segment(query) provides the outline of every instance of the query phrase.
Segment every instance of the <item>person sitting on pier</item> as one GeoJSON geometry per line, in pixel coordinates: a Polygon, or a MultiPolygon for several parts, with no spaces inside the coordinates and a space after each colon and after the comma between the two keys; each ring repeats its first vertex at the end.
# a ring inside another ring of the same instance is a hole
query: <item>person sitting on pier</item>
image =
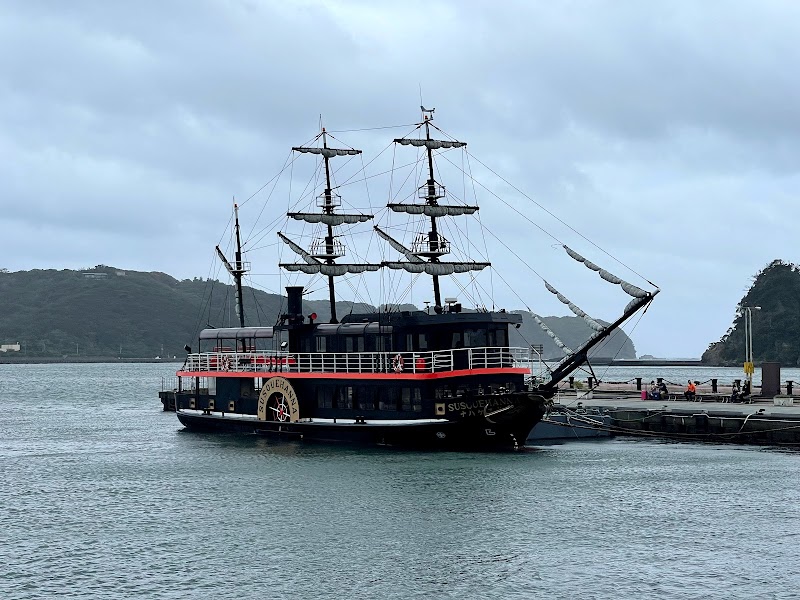
{"type": "Polygon", "coordinates": [[[648,395],[649,399],[656,400],[660,400],[661,396],[660,391],[656,385],[655,381],[651,381],[650,385],[650,389],[648,395]]]}
{"type": "Polygon", "coordinates": [[[694,401],[696,398],[696,385],[689,379],[687,383],[687,388],[684,393],[684,395],[687,401],[694,401]]]}
{"type": "Polygon", "coordinates": [[[666,385],[663,380],[658,383],[658,388],[662,399],[668,399],[669,397],[669,393],[667,388],[666,385]]]}
{"type": "Polygon", "coordinates": [[[749,379],[744,382],[741,393],[740,397],[742,402],[750,402],[751,387],[749,379]]]}
{"type": "Polygon", "coordinates": [[[739,387],[738,381],[734,381],[730,398],[730,403],[734,403],[739,401],[741,397],[741,390],[739,387]]]}

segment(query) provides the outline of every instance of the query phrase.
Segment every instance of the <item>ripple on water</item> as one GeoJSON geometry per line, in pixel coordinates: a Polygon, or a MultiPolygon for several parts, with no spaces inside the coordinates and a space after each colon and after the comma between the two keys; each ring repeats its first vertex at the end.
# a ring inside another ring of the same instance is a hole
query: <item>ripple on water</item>
{"type": "Polygon", "coordinates": [[[545,447],[515,454],[434,454],[289,443],[275,444],[261,438],[203,435],[183,431],[173,415],[160,412],[156,393],[162,375],[170,375],[171,365],[0,365],[0,440],[4,484],[0,489],[1,564],[0,597],[7,598],[365,598],[573,598],[789,598],[800,587],[795,568],[798,537],[795,491],[800,454],[747,448],[621,440],[545,447]]]}

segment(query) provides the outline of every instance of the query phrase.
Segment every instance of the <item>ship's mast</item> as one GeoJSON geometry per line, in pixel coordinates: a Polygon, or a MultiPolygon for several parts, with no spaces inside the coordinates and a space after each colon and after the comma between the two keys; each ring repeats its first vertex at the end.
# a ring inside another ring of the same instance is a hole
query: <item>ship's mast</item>
{"type": "MultiPolygon", "coordinates": [[[[323,212],[326,214],[333,214],[332,188],[330,177],[330,168],[329,163],[330,159],[327,154],[323,154],[325,169],[326,183],[326,187],[324,191],[324,201],[323,212]]],[[[331,315],[330,323],[338,323],[335,302],[335,298],[334,275],[328,275],[329,298],[331,315]]],[[[326,254],[329,255],[325,262],[328,264],[333,264],[334,245],[333,230],[331,223],[327,224],[327,235],[325,239],[325,244],[326,254]]],[[[328,149],[326,128],[322,128],[323,148],[328,149]]]]}
{"type": "Polygon", "coordinates": [[[319,155],[323,157],[325,172],[325,188],[317,198],[317,207],[321,208],[321,212],[288,212],[287,217],[312,224],[322,224],[324,234],[314,238],[308,252],[282,233],[278,231],[279,238],[303,259],[304,263],[280,263],[280,267],[291,272],[302,272],[310,275],[317,274],[327,276],[331,317],[331,323],[338,323],[335,302],[335,290],[334,277],[379,270],[382,264],[347,263],[349,264],[336,263],[336,259],[346,256],[346,248],[334,233],[334,228],[346,224],[363,223],[373,219],[373,215],[336,212],[336,208],[341,206],[341,197],[335,193],[331,181],[330,159],[337,156],[355,156],[361,154],[361,150],[350,148],[329,148],[327,138],[336,139],[323,128],[313,141],[323,140],[321,146],[303,146],[291,148],[295,152],[319,155]]]}
{"type": "MultiPolygon", "coordinates": [[[[430,144],[427,148],[427,154],[429,171],[428,188],[428,194],[426,200],[427,204],[433,206],[437,205],[436,184],[434,177],[433,160],[433,152],[430,144]]],[[[435,310],[441,310],[442,305],[440,296],[439,275],[432,275],[435,301],[435,310]]],[[[430,216],[431,223],[430,242],[431,250],[434,250],[434,244],[438,245],[438,235],[437,231],[436,216],[430,216]]],[[[424,119],[427,140],[431,141],[429,122],[429,115],[425,114],[424,119]]],[[[433,262],[438,262],[439,258],[435,256],[430,259],[433,262]]]]}
{"type": "MultiPolygon", "coordinates": [[[[247,265],[242,259],[242,255],[240,233],[240,228],[238,216],[238,204],[234,203],[234,226],[236,246],[234,264],[232,265],[227,259],[219,246],[216,246],[217,253],[226,268],[233,278],[235,283],[235,308],[239,321],[240,327],[245,327],[245,320],[243,304],[242,277],[247,271],[247,265]]],[[[242,351],[246,351],[245,343],[242,339],[242,351]]]]}
{"type": "Polygon", "coordinates": [[[423,121],[416,126],[414,131],[420,131],[424,125],[425,136],[416,138],[407,137],[395,139],[395,143],[419,148],[425,147],[428,166],[428,179],[417,188],[417,198],[423,202],[396,203],[392,201],[386,206],[394,212],[412,215],[423,215],[430,218],[430,228],[416,235],[409,248],[378,227],[373,227],[379,236],[405,257],[405,261],[389,260],[382,264],[388,268],[400,270],[415,274],[424,273],[433,277],[434,309],[436,313],[441,313],[443,309],[440,287],[440,276],[481,270],[491,265],[487,262],[462,261],[456,262],[444,261],[440,259],[451,252],[450,242],[438,232],[437,218],[470,215],[477,211],[480,207],[463,204],[441,203],[440,200],[446,197],[446,188],[435,179],[433,151],[439,149],[462,148],[466,146],[465,142],[449,139],[440,140],[431,138],[431,127],[438,129],[432,122],[434,109],[420,107],[423,113],[423,121]]]}
{"type": "Polygon", "coordinates": [[[245,324],[242,288],[242,276],[245,271],[243,267],[242,258],[240,232],[240,228],[238,216],[238,204],[234,203],[235,223],[235,236],[236,240],[235,263],[235,267],[233,271],[236,287],[236,309],[239,320],[240,327],[244,328],[245,324]]]}

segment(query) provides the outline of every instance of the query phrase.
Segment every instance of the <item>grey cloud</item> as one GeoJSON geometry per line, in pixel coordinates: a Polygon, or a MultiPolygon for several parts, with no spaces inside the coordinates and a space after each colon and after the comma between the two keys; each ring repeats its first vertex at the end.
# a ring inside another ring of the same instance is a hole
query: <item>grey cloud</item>
{"type": "MultiPolygon", "coordinates": [[[[695,355],[725,331],[746,279],[774,257],[791,260],[791,224],[781,216],[793,212],[797,196],[798,84],[795,76],[800,7],[790,2],[473,2],[208,2],[5,2],[0,12],[0,224],[22,251],[4,259],[3,268],[81,267],[102,262],[187,276],[207,275],[210,251],[230,213],[231,196],[246,199],[281,167],[291,147],[315,135],[319,117],[334,131],[414,122],[421,87],[425,103],[437,106],[437,124],[469,144],[470,151],[625,263],[662,285],[665,291],[635,332],[639,353],[695,355]],[[748,230],[759,236],[759,244],[744,243],[748,230]]],[[[559,270],[546,237],[479,189],[483,221],[521,249],[521,257],[548,276],[579,273],[559,270]]],[[[396,130],[338,133],[344,142],[363,148],[367,162],[397,134],[396,130]]],[[[573,234],[473,163],[519,210],[568,236],[573,234]]],[[[546,303],[535,277],[513,276],[514,293],[546,303]]],[[[350,205],[366,206],[368,192],[356,183],[342,191],[350,205]]],[[[616,299],[601,292],[588,300],[606,317],[616,299]]],[[[370,182],[369,200],[378,207],[385,199],[384,181],[370,182]]],[[[267,213],[287,204],[288,188],[278,187],[267,213]]],[[[244,208],[253,220],[269,187],[244,208]]],[[[489,242],[492,261],[508,253],[498,244],[489,242]]],[[[456,171],[446,179],[455,194],[462,182],[456,171]]],[[[512,292],[502,291],[502,305],[519,306],[512,292]]]]}

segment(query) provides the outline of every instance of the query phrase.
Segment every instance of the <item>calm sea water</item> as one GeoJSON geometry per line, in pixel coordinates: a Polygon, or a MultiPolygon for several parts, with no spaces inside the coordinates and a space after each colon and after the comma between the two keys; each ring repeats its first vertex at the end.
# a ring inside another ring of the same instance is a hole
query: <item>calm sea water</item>
{"type": "Polygon", "coordinates": [[[162,375],[172,375],[175,365],[0,365],[0,469],[0,598],[573,598],[797,598],[800,586],[799,454],[768,449],[623,440],[574,442],[511,454],[434,454],[271,442],[258,438],[195,434],[182,431],[173,413],[161,413],[156,394],[162,375]]]}

